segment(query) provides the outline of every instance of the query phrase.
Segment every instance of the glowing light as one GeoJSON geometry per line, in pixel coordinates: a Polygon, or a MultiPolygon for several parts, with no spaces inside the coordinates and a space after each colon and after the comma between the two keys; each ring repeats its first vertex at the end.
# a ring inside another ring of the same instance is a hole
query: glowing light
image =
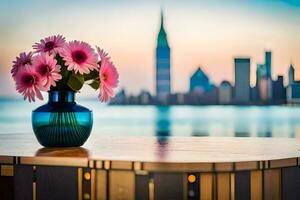
{"type": "Polygon", "coordinates": [[[91,176],[90,173],[86,172],[84,175],[85,180],[90,180],[91,176]]]}
{"type": "Polygon", "coordinates": [[[188,176],[188,182],[190,183],[194,183],[196,180],[196,176],[192,174],[188,176]]]}

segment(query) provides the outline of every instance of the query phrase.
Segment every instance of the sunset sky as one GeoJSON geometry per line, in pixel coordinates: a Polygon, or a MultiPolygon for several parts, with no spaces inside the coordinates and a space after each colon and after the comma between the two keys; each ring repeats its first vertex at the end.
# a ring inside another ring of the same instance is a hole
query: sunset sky
{"type": "MultiPolygon", "coordinates": [[[[142,88],[154,92],[155,84],[155,49],[160,17],[160,8],[163,8],[165,15],[165,25],[171,50],[171,58],[172,92],[183,92],[188,89],[190,76],[200,65],[215,84],[219,84],[222,80],[234,81],[234,75],[233,56],[251,56],[251,84],[255,84],[255,77],[256,63],[264,63],[264,50],[271,50],[273,54],[272,73],[273,78],[280,74],[287,78],[287,70],[291,61],[296,69],[296,78],[300,78],[300,2],[296,0],[262,0],[224,1],[174,0],[158,1],[118,0],[110,1],[88,0],[84,1],[74,0],[70,1],[50,0],[46,1],[32,0],[17,0],[0,2],[0,96],[21,96],[16,94],[10,73],[11,63],[20,52],[31,50],[34,43],[47,36],[55,34],[63,34],[67,40],[83,40],[94,46],[98,45],[107,50],[118,68],[120,75],[120,88],[125,88],[130,93],[137,94],[142,88]]],[[[92,91],[86,88],[82,93],[88,96],[92,91]]]]}

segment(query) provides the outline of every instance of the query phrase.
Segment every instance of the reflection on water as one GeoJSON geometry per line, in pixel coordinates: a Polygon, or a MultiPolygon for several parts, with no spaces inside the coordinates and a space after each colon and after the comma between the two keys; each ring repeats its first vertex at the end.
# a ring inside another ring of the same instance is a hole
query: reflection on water
{"type": "Polygon", "coordinates": [[[170,127],[171,123],[170,118],[170,107],[163,106],[159,106],[157,107],[156,108],[156,112],[155,131],[156,129],[155,134],[157,138],[157,154],[158,158],[162,158],[166,157],[166,151],[168,147],[168,136],[170,136],[170,127]]]}
{"type": "MultiPolygon", "coordinates": [[[[115,136],[151,136],[155,135],[159,137],[160,142],[163,143],[165,136],[209,136],[254,137],[300,137],[300,107],[278,106],[169,106],[163,106],[159,107],[151,106],[107,106],[95,101],[79,101],[79,103],[93,110],[94,124],[92,134],[115,136]]],[[[16,101],[0,100],[0,134],[7,133],[32,133],[31,120],[31,111],[38,106],[42,103],[29,104],[28,102],[16,101]]]]}
{"type": "Polygon", "coordinates": [[[250,133],[248,132],[235,132],[235,137],[249,137],[250,135],[250,133]]]}
{"type": "Polygon", "coordinates": [[[170,136],[170,129],[171,125],[170,116],[170,107],[163,106],[160,106],[156,107],[156,122],[155,120],[156,136],[159,138],[165,138],[166,136],[170,136]]]}

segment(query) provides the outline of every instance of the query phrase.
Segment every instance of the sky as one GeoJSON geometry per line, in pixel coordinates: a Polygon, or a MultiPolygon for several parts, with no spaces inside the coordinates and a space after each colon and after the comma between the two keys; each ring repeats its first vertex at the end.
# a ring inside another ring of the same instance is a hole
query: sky
{"type": "MultiPolygon", "coordinates": [[[[292,62],[296,70],[296,78],[300,79],[300,0],[245,0],[241,1],[231,0],[226,1],[174,0],[153,0],[149,1],[125,0],[100,1],[96,0],[75,0],[71,1],[49,0],[40,1],[36,0],[0,0],[0,96],[22,97],[16,91],[10,72],[12,62],[20,52],[32,50],[32,45],[44,37],[56,34],[62,34],[70,41],[75,39],[85,41],[93,46],[98,45],[107,51],[116,65],[120,75],[120,81],[119,90],[124,87],[129,93],[137,94],[144,89],[149,90],[154,94],[155,82],[155,57],[156,39],[160,25],[160,9],[163,9],[165,17],[165,27],[171,49],[171,83],[173,92],[184,92],[188,90],[189,84],[189,77],[199,66],[207,73],[213,83],[217,85],[223,80],[228,80],[234,84],[234,71],[233,58],[240,56],[251,58],[251,84],[255,85],[255,76],[256,64],[264,62],[264,50],[272,50],[272,76],[284,75],[287,83],[287,69],[292,62]]],[[[81,94],[88,96],[95,94],[86,86],[81,94]]]]}

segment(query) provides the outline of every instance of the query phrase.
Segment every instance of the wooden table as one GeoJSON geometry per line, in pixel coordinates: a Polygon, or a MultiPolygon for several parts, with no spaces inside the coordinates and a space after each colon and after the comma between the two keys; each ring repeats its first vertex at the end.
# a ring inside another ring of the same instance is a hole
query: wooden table
{"type": "Polygon", "coordinates": [[[32,134],[8,134],[0,135],[0,163],[1,167],[0,186],[0,199],[59,199],[151,199],[279,199],[299,199],[300,195],[300,140],[284,138],[274,138],[186,137],[101,137],[94,133],[83,147],[75,148],[44,148],[39,145],[32,134]]]}

